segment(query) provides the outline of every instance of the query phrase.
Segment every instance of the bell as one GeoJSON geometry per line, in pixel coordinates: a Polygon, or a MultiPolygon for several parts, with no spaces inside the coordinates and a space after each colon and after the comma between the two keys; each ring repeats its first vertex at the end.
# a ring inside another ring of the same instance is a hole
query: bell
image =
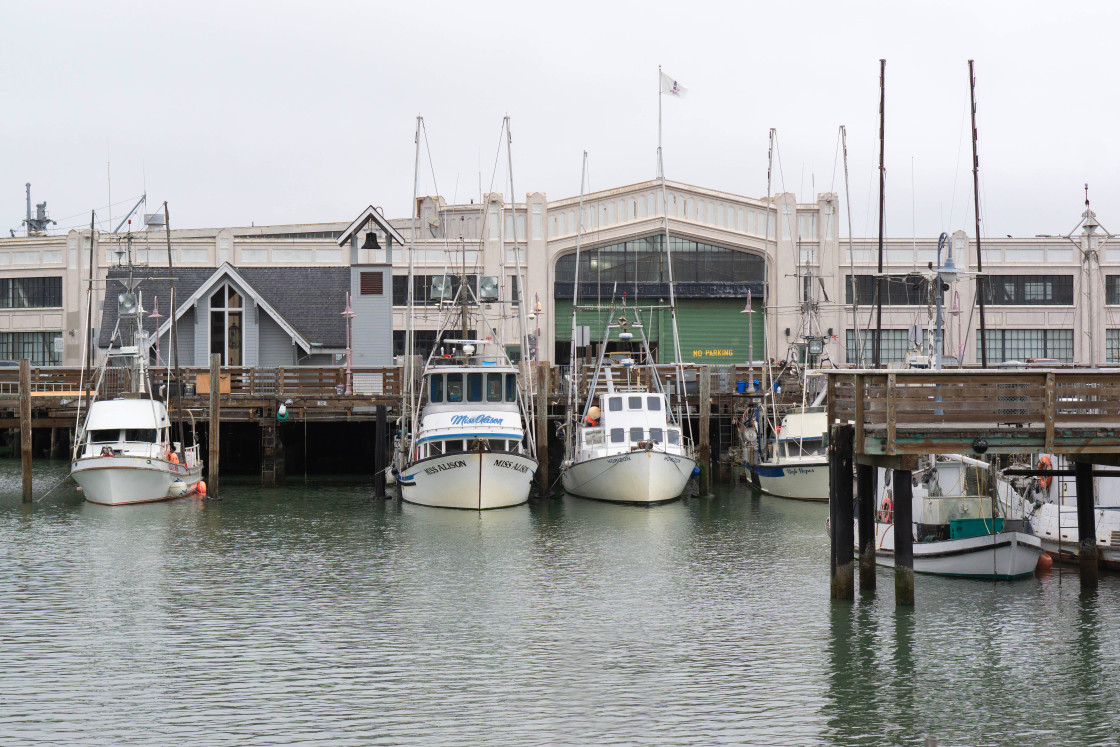
{"type": "Polygon", "coordinates": [[[376,232],[371,231],[366,234],[365,241],[361,248],[364,249],[371,249],[378,250],[381,248],[377,239],[376,232]]]}

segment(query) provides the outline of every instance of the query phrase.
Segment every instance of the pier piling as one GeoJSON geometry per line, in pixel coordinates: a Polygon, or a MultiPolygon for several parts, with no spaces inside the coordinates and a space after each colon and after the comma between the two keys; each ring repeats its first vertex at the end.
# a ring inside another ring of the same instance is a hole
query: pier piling
{"type": "Polygon", "coordinates": [[[894,470],[892,482],[894,496],[893,501],[894,505],[895,579],[896,606],[914,606],[913,535],[912,472],[908,470],[894,470]]]}
{"type": "Polygon", "coordinates": [[[386,407],[383,403],[376,406],[375,440],[374,447],[374,497],[379,498],[384,498],[386,494],[386,479],[385,472],[387,468],[387,460],[386,456],[387,448],[387,430],[386,407]]]}
{"type": "Polygon", "coordinates": [[[1082,589],[1095,589],[1098,584],[1098,564],[1096,540],[1093,472],[1092,463],[1078,461],[1074,463],[1079,546],[1078,550],[1079,556],[1080,584],[1082,589]]]}
{"type": "Polygon", "coordinates": [[[207,465],[207,497],[216,500],[219,496],[219,465],[220,443],[220,378],[221,354],[212,354],[210,358],[210,374],[209,437],[209,451],[207,465]]]}
{"type": "Polygon", "coordinates": [[[698,444],[698,461],[700,469],[699,484],[699,495],[706,496],[710,494],[711,472],[710,433],[711,401],[711,376],[709,367],[704,365],[699,367],[698,374],[699,383],[698,392],[699,423],[698,444]]]}
{"type": "Polygon", "coordinates": [[[830,487],[829,512],[831,543],[831,599],[854,599],[854,549],[853,484],[852,475],[854,428],[848,424],[833,425],[829,446],[829,467],[830,487]]]}
{"type": "Polygon", "coordinates": [[[548,498],[550,485],[549,472],[548,396],[550,388],[550,365],[546,362],[540,362],[537,367],[537,382],[536,399],[537,454],[538,466],[536,475],[538,483],[539,498],[548,498]]]}
{"type": "Polygon", "coordinates": [[[876,586],[875,503],[876,481],[876,472],[873,466],[860,464],[856,466],[858,509],[857,517],[858,523],[859,555],[860,578],[859,582],[861,591],[873,591],[876,586]]]}
{"type": "Polygon", "coordinates": [[[19,361],[19,391],[20,435],[22,478],[22,503],[32,503],[32,431],[30,373],[30,361],[26,358],[19,361]]]}

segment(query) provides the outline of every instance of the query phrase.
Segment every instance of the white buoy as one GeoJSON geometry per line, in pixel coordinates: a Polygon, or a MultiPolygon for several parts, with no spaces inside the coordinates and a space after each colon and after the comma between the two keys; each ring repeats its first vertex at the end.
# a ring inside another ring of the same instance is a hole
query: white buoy
{"type": "Polygon", "coordinates": [[[175,480],[171,485],[169,489],[169,495],[176,498],[184,496],[189,490],[187,484],[179,480],[175,480]]]}

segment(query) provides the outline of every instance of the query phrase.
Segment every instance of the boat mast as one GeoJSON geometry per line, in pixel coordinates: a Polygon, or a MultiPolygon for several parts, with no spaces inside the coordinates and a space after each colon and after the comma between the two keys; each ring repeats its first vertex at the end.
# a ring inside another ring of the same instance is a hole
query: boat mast
{"type": "Polygon", "coordinates": [[[885,182],[884,147],[885,143],[885,59],[881,59],[881,76],[880,85],[881,89],[880,114],[879,207],[878,259],[875,292],[876,320],[876,334],[873,341],[873,366],[878,369],[881,364],[882,306],[882,297],[884,262],[884,241],[883,236],[884,226],[885,182]]]}
{"type": "Polygon", "coordinates": [[[977,269],[977,286],[976,293],[979,305],[981,368],[987,368],[986,330],[985,319],[985,297],[987,285],[983,273],[980,226],[981,221],[979,196],[978,175],[979,162],[978,157],[978,142],[976,120],[975,81],[973,69],[974,61],[970,59],[968,63],[969,70],[972,137],[974,192],[974,208],[976,243],[977,269]]]}
{"type": "Polygon", "coordinates": [[[178,440],[181,449],[185,448],[182,417],[182,378],[178,351],[177,322],[175,290],[175,282],[169,224],[169,210],[167,200],[163,205],[165,216],[165,236],[167,248],[170,289],[170,331],[169,338],[172,350],[172,360],[175,373],[175,411],[174,422],[177,427],[178,440]]]}
{"type": "MultiPolygon", "coordinates": [[[[580,256],[583,227],[585,188],[588,153],[584,149],[582,157],[581,180],[576,242],[572,310],[572,321],[570,343],[570,361],[567,400],[567,413],[568,417],[565,430],[565,455],[570,459],[574,454],[574,445],[572,415],[575,411],[580,374],[577,346],[579,279],[580,256]]],[[[589,396],[594,394],[590,391],[589,396]]]]}
{"type": "MultiPolygon", "coordinates": [[[[90,237],[90,247],[88,269],[86,321],[84,339],[86,349],[83,356],[83,367],[80,379],[82,391],[89,392],[85,371],[89,371],[90,383],[93,378],[93,337],[92,322],[93,300],[93,265],[95,253],[95,211],[91,210],[90,237]]],[[[72,459],[76,459],[81,443],[79,436],[82,432],[81,425],[81,418],[83,398],[79,396],[75,425],[75,436],[72,454],[72,459]]],[[[86,399],[91,400],[95,395],[90,394],[86,399]]]]}
{"type": "Polygon", "coordinates": [[[852,226],[846,135],[846,127],[842,124],[840,128],[843,147],[843,156],[845,187],[845,197],[847,210],[848,230],[849,235],[848,243],[850,282],[852,297],[853,330],[856,354],[856,367],[863,367],[863,348],[859,325],[858,302],[856,291],[856,280],[852,233],[852,226]]]}
{"type": "MultiPolygon", "coordinates": [[[[520,369],[526,373],[522,378],[523,383],[519,390],[523,399],[522,408],[526,415],[526,434],[531,456],[536,457],[536,431],[529,425],[536,422],[535,411],[535,398],[531,393],[536,390],[534,378],[525,365],[528,354],[528,339],[527,320],[525,310],[525,297],[519,299],[518,310],[519,340],[521,351],[520,369]]],[[[523,296],[525,285],[522,280],[520,255],[518,249],[516,223],[516,193],[514,189],[514,183],[512,159],[512,135],[510,125],[510,118],[507,114],[504,118],[504,125],[506,130],[507,160],[509,175],[512,233],[514,246],[514,262],[519,296],[523,296]]],[[[505,251],[503,242],[501,253],[503,260],[505,251]]],[[[505,324],[503,319],[502,329],[504,335],[505,324]]],[[[526,214],[526,225],[528,228],[528,218],[526,214]]],[[[506,355],[508,360],[508,351],[504,351],[506,355]]],[[[504,228],[504,218],[502,222],[504,228]]]]}
{"type": "MultiPolygon", "coordinates": [[[[414,354],[414,273],[415,241],[418,229],[418,211],[417,200],[420,151],[420,135],[423,122],[422,116],[418,115],[416,119],[416,127],[414,139],[415,148],[414,179],[411,210],[412,214],[412,223],[409,241],[409,255],[407,297],[408,313],[406,317],[405,352],[405,383],[402,400],[402,409],[412,417],[408,424],[411,429],[415,422],[415,395],[413,362],[414,354]]],[[[409,451],[409,445],[405,442],[411,439],[411,433],[407,439],[403,433],[398,445],[398,458],[409,451]]]]}
{"type": "MultiPolygon", "coordinates": [[[[771,202],[773,153],[776,136],[776,128],[770,128],[769,135],[767,179],[767,208],[764,245],[764,252],[769,256],[770,215],[772,207],[771,202]]],[[[774,377],[771,359],[764,349],[764,355],[766,360],[767,382],[771,401],[772,425],[775,430],[779,424],[774,377]]],[[[764,436],[760,433],[760,442],[764,436]]],[[[777,227],[777,220],[775,220],[775,230],[777,227]]]]}
{"type": "Polygon", "coordinates": [[[662,200],[665,244],[665,257],[668,270],[670,312],[673,336],[673,361],[677,368],[678,424],[684,419],[691,437],[691,421],[682,418],[687,406],[683,366],[681,359],[674,284],[670,242],[669,217],[668,213],[666,183],[663,165],[662,134],[662,98],[663,92],[661,66],[658,66],[658,100],[659,104],[657,168],[662,200]]]}

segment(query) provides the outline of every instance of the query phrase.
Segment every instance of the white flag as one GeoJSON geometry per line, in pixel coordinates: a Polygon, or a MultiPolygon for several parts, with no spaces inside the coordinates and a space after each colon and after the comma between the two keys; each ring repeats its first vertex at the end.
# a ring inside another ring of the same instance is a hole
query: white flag
{"type": "Polygon", "coordinates": [[[661,91],[666,94],[672,95],[681,98],[686,95],[687,89],[682,86],[668,74],[661,72],[661,91]]]}

